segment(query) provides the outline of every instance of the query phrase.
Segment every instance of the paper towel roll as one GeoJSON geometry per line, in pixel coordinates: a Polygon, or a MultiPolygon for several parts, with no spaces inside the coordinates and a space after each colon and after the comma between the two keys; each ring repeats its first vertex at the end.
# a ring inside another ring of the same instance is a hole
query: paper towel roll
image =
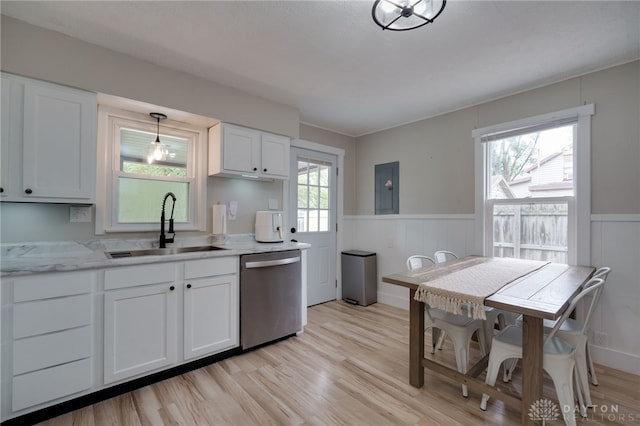
{"type": "Polygon", "coordinates": [[[212,234],[220,235],[221,234],[226,234],[226,204],[215,204],[212,208],[212,234]]]}

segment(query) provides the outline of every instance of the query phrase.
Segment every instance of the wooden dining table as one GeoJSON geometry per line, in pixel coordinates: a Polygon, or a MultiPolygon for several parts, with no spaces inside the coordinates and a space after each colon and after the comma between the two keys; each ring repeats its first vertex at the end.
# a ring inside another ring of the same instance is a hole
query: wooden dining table
{"type": "Polygon", "coordinates": [[[453,273],[476,262],[469,262],[470,256],[438,265],[431,266],[416,270],[401,272],[381,277],[383,282],[408,288],[410,294],[409,383],[415,387],[420,388],[424,385],[424,369],[428,368],[436,372],[465,384],[472,390],[487,394],[521,410],[521,424],[537,424],[529,415],[529,408],[543,397],[543,319],[555,320],[559,318],[568,307],[571,300],[594,273],[595,268],[588,266],[572,266],[563,264],[549,263],[534,271],[507,283],[494,293],[484,299],[484,305],[523,315],[523,326],[522,391],[520,395],[486,385],[478,376],[485,371],[488,363],[488,354],[465,373],[460,373],[456,370],[424,356],[424,326],[425,304],[414,298],[420,285],[447,274],[453,273]]]}

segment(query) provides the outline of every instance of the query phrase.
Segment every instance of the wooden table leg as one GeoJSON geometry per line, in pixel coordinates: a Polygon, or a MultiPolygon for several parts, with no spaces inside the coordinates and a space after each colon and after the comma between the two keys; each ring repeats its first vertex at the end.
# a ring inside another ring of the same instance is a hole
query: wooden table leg
{"type": "Polygon", "coordinates": [[[410,351],[409,368],[409,380],[411,385],[418,388],[422,387],[424,383],[424,369],[422,365],[422,361],[424,357],[424,306],[422,302],[414,300],[416,289],[410,289],[410,326],[409,347],[410,351]]]}
{"type": "Polygon", "coordinates": [[[539,400],[543,398],[543,319],[525,315],[523,315],[523,375],[522,384],[523,388],[522,397],[522,401],[521,424],[536,424],[529,416],[529,409],[539,400]]]}

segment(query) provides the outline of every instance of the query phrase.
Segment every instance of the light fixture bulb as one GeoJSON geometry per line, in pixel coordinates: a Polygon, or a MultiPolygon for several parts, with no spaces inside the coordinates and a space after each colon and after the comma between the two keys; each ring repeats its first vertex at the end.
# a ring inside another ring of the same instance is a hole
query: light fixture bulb
{"type": "Polygon", "coordinates": [[[161,119],[166,119],[167,117],[165,114],[152,112],[150,115],[157,120],[157,134],[156,141],[152,143],[150,147],[148,152],[147,159],[148,164],[151,164],[155,161],[165,161],[167,157],[168,151],[165,145],[161,143],[159,136],[159,123],[161,119]]]}

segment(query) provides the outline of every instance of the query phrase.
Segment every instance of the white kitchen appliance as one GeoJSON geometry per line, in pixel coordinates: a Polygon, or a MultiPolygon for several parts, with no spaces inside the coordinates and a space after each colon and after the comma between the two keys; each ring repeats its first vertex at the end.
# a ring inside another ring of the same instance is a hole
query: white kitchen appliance
{"type": "Polygon", "coordinates": [[[284,221],[284,213],[281,211],[256,211],[255,232],[255,240],[258,242],[283,242],[284,236],[284,231],[283,227],[284,221]]]}

